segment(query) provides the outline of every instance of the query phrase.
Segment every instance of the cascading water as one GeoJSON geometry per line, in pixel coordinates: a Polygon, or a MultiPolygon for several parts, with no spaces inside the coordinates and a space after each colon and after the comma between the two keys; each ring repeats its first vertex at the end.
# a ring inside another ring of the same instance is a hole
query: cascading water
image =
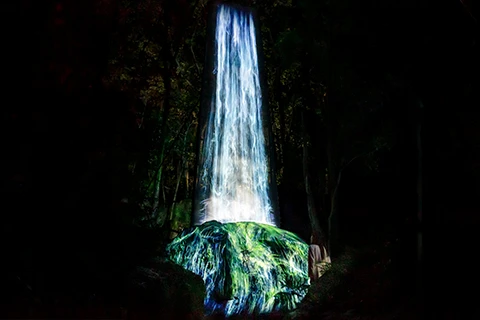
{"type": "Polygon", "coordinates": [[[215,39],[214,72],[215,78],[212,100],[201,146],[195,213],[194,227],[185,230],[167,246],[166,251],[170,260],[201,276],[206,285],[205,310],[207,314],[220,313],[225,315],[263,313],[292,310],[305,296],[309,283],[307,268],[308,245],[293,233],[277,228],[269,194],[268,161],[266,154],[262,120],[262,100],[254,20],[251,11],[220,4],[217,9],[215,39]]]}
{"type": "Polygon", "coordinates": [[[262,98],[258,63],[256,35],[253,14],[248,11],[225,5],[219,5],[217,13],[215,39],[215,60],[213,72],[216,76],[214,92],[206,130],[205,139],[201,152],[203,161],[199,166],[199,186],[200,190],[195,209],[195,224],[199,225],[207,221],[216,220],[223,223],[229,222],[250,221],[275,225],[275,220],[269,195],[268,171],[262,120],[262,98]]]}

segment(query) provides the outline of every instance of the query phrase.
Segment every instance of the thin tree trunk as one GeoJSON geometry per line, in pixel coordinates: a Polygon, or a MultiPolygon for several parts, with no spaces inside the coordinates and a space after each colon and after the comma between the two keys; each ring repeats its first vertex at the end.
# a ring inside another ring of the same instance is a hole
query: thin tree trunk
{"type": "Polygon", "coordinates": [[[184,172],[185,180],[185,187],[186,185],[185,192],[185,199],[188,198],[190,186],[189,179],[190,181],[189,170],[189,163],[190,162],[186,161],[184,169],[185,169],[185,174],[184,172]]]}
{"type": "MultiPolygon", "coordinates": [[[[153,213],[154,215],[157,214],[159,209],[160,191],[162,183],[162,172],[164,162],[166,141],[168,134],[168,120],[171,107],[170,103],[171,83],[171,79],[169,74],[166,70],[164,73],[164,84],[165,88],[162,119],[161,128],[161,136],[159,149],[160,151],[160,156],[158,162],[158,170],[156,179],[156,183],[154,196],[153,213]]],[[[161,216],[161,220],[163,220],[161,216]]]]}
{"type": "MultiPolygon", "coordinates": [[[[331,88],[334,88],[334,70],[331,62],[332,52],[332,47],[333,29],[330,21],[326,20],[327,35],[326,39],[327,53],[327,57],[324,62],[327,70],[324,85],[326,89],[322,99],[321,107],[326,127],[326,148],[328,175],[327,187],[330,198],[330,211],[328,217],[328,254],[333,257],[337,254],[338,240],[338,200],[339,186],[341,179],[341,172],[336,161],[336,154],[335,145],[336,135],[334,109],[330,104],[330,96],[332,92],[331,88]]],[[[328,5],[326,9],[330,9],[328,5]]]]}
{"type": "Polygon", "coordinates": [[[174,193],[171,207],[169,215],[169,220],[173,220],[173,214],[177,200],[177,197],[180,184],[184,170],[184,167],[186,154],[188,135],[190,128],[191,124],[189,124],[189,125],[185,134],[185,135],[183,143],[183,150],[181,158],[178,163],[177,168],[177,178],[176,185],[174,193]]]}
{"type": "MultiPolygon", "coordinates": [[[[314,233],[317,239],[323,239],[323,233],[321,229],[315,205],[313,194],[311,188],[311,181],[308,165],[308,147],[307,143],[308,139],[306,130],[305,126],[304,115],[303,109],[301,113],[301,117],[303,140],[303,173],[304,177],[305,189],[307,197],[307,204],[308,214],[313,235],[314,233]]],[[[319,245],[322,243],[316,243],[319,245]]]]}
{"type": "Polygon", "coordinates": [[[329,178],[335,181],[331,184],[330,191],[331,189],[330,204],[330,212],[328,218],[328,233],[329,237],[328,246],[328,252],[330,256],[338,254],[338,249],[339,245],[338,242],[339,238],[338,233],[338,210],[339,188],[340,184],[342,175],[342,171],[340,171],[335,180],[333,176],[329,178]]]}
{"type": "Polygon", "coordinates": [[[329,139],[327,146],[327,152],[329,167],[328,182],[328,186],[330,197],[330,211],[328,219],[329,255],[332,256],[332,252],[338,255],[339,243],[338,218],[339,189],[342,179],[342,173],[351,163],[360,158],[377,151],[379,147],[376,148],[368,152],[354,156],[347,162],[339,166],[341,169],[337,169],[336,161],[334,161],[332,141],[329,139]]]}
{"type": "Polygon", "coordinates": [[[165,204],[167,203],[166,198],[166,191],[165,191],[167,187],[166,187],[164,182],[166,181],[162,180],[162,189],[163,203],[165,204]]]}
{"type": "MultiPolygon", "coordinates": [[[[209,71],[214,69],[214,61],[213,57],[215,53],[215,31],[213,27],[208,27],[207,29],[205,57],[206,57],[203,70],[202,79],[201,94],[200,109],[198,114],[198,118],[196,132],[195,150],[196,154],[195,161],[193,165],[193,183],[191,199],[192,203],[191,218],[191,225],[194,225],[196,221],[196,214],[199,209],[197,201],[201,195],[199,174],[201,169],[200,166],[203,162],[203,145],[205,137],[206,129],[208,122],[208,114],[210,110],[212,94],[215,84],[215,76],[209,71]]],[[[216,17],[215,12],[215,2],[209,2],[208,5],[207,26],[214,26],[216,17]]]]}
{"type": "MultiPolygon", "coordinates": [[[[161,72],[164,85],[163,110],[163,114],[161,122],[161,136],[159,148],[160,154],[159,160],[157,164],[158,166],[158,171],[156,179],[156,186],[154,196],[153,215],[158,214],[159,208],[160,188],[162,184],[162,172],[164,162],[166,141],[168,134],[168,120],[171,107],[170,100],[171,96],[172,76],[172,69],[175,65],[175,59],[172,53],[172,42],[176,42],[170,39],[169,34],[169,28],[172,24],[170,13],[172,8],[167,4],[164,9],[163,16],[165,22],[165,26],[163,29],[162,57],[164,61],[165,65],[161,72]]],[[[165,202],[165,191],[163,190],[164,204],[165,202]]],[[[166,217],[160,217],[162,221],[166,217]]]]}
{"type": "Polygon", "coordinates": [[[152,210],[153,215],[156,215],[158,210],[160,201],[161,181],[162,171],[162,167],[160,167],[157,171],[155,179],[155,184],[153,198],[153,205],[152,210]]]}
{"type": "Polygon", "coordinates": [[[177,180],[175,189],[173,197],[172,204],[170,207],[168,217],[166,224],[166,234],[168,237],[168,239],[172,239],[176,236],[176,232],[173,230],[172,225],[173,227],[174,214],[177,198],[178,191],[182,175],[183,170],[182,169],[182,159],[179,160],[177,167],[177,180]]]}
{"type": "MultiPolygon", "coordinates": [[[[286,135],[285,108],[285,104],[287,101],[287,99],[282,97],[280,93],[277,102],[278,100],[279,125],[280,137],[276,139],[279,152],[278,155],[278,160],[279,168],[283,167],[284,163],[286,139],[286,135]]],[[[283,90],[280,80],[280,72],[281,71],[277,70],[274,84],[274,88],[278,90],[275,91],[282,92],[283,90]]]]}
{"type": "Polygon", "coordinates": [[[183,160],[181,159],[180,159],[177,165],[177,179],[174,193],[168,219],[171,220],[173,219],[173,214],[175,207],[177,199],[177,196],[181,180],[183,171],[182,164],[183,160]]]}
{"type": "Polygon", "coordinates": [[[419,303],[422,303],[423,291],[422,275],[423,239],[423,232],[422,228],[423,212],[422,183],[423,185],[422,176],[422,141],[421,137],[422,117],[423,106],[422,101],[418,101],[419,114],[419,118],[417,124],[417,133],[416,137],[417,143],[417,164],[418,168],[417,177],[417,213],[418,225],[419,227],[417,233],[417,298],[419,303]]]}
{"type": "Polygon", "coordinates": [[[335,133],[329,108],[328,107],[328,97],[325,97],[323,103],[323,108],[326,125],[326,153],[327,157],[328,179],[327,185],[330,202],[329,205],[330,208],[328,216],[328,252],[330,256],[334,256],[337,254],[338,242],[338,195],[339,191],[338,189],[341,179],[341,170],[338,170],[334,145],[335,137],[335,133]]]}

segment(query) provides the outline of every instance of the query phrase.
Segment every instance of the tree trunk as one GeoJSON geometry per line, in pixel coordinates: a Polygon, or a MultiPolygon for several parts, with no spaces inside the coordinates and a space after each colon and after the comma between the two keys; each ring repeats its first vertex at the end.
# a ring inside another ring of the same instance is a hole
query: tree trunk
{"type": "MultiPolygon", "coordinates": [[[[304,112],[302,109],[301,116],[302,129],[303,141],[303,173],[304,177],[305,189],[307,197],[307,204],[308,214],[312,231],[312,235],[315,235],[315,239],[322,240],[321,242],[323,242],[324,235],[321,228],[316,210],[314,197],[312,191],[310,174],[308,166],[308,148],[307,141],[308,143],[308,138],[305,126],[304,116],[304,112]]],[[[319,245],[323,243],[315,243],[319,245]]]]}
{"type": "Polygon", "coordinates": [[[188,198],[189,194],[190,186],[190,181],[189,183],[190,178],[189,173],[189,167],[190,163],[187,161],[186,161],[184,169],[185,169],[184,175],[185,177],[185,198],[188,198]]]}
{"type": "Polygon", "coordinates": [[[173,220],[173,214],[177,200],[177,197],[180,184],[183,174],[186,161],[185,159],[187,151],[187,145],[188,135],[190,128],[191,124],[190,123],[185,134],[181,159],[179,161],[177,167],[177,178],[176,185],[170,210],[169,216],[169,220],[173,220]]]}
{"type": "Polygon", "coordinates": [[[279,151],[277,155],[278,159],[277,164],[278,162],[280,168],[284,166],[284,161],[286,145],[286,132],[285,109],[285,104],[287,103],[287,99],[282,97],[281,93],[284,89],[281,84],[280,77],[280,70],[277,69],[274,83],[275,93],[279,92],[277,101],[278,105],[279,125],[279,137],[277,136],[277,147],[279,151]]]}
{"type": "Polygon", "coordinates": [[[334,126],[328,105],[328,100],[325,96],[323,103],[323,109],[326,126],[326,149],[328,173],[327,186],[330,202],[329,206],[330,208],[328,216],[328,254],[333,257],[337,254],[338,244],[338,208],[339,186],[341,179],[341,170],[338,169],[334,144],[335,140],[335,133],[334,126]]]}
{"type": "Polygon", "coordinates": [[[183,168],[183,164],[184,160],[182,159],[178,161],[177,168],[177,179],[174,193],[172,201],[172,205],[171,207],[172,209],[170,215],[170,220],[172,217],[172,213],[175,205],[177,201],[177,197],[180,184],[182,176],[184,171],[183,168]]]}
{"type": "Polygon", "coordinates": [[[215,87],[215,78],[211,71],[214,66],[215,42],[215,28],[212,27],[215,25],[216,17],[215,3],[210,1],[207,5],[208,6],[207,15],[207,31],[205,49],[205,58],[202,79],[201,94],[200,109],[198,114],[198,118],[196,132],[196,140],[195,145],[196,157],[193,166],[193,185],[192,187],[193,191],[191,197],[192,201],[191,220],[191,226],[196,222],[196,214],[199,209],[197,201],[201,195],[199,174],[201,169],[200,166],[204,161],[203,154],[203,145],[205,137],[208,120],[208,115],[210,111],[212,100],[212,93],[215,87]]]}
{"type": "Polygon", "coordinates": [[[329,238],[328,247],[328,252],[330,256],[335,256],[338,252],[339,246],[338,239],[339,241],[338,228],[338,210],[339,188],[341,180],[342,172],[341,170],[335,179],[333,174],[329,179],[334,181],[330,187],[330,212],[328,218],[328,234],[329,238]]]}
{"type": "MultiPolygon", "coordinates": [[[[156,216],[159,210],[160,196],[161,186],[162,166],[157,170],[157,173],[155,179],[155,184],[153,197],[152,216],[156,216]]],[[[163,158],[163,155],[161,155],[160,158],[163,158]]],[[[160,163],[162,162],[161,160],[160,163]]]]}
{"type": "Polygon", "coordinates": [[[177,179],[173,197],[169,212],[168,219],[171,220],[173,219],[173,212],[174,212],[177,199],[177,196],[183,171],[183,167],[182,163],[183,161],[182,159],[178,161],[177,168],[177,179]]]}
{"type": "Polygon", "coordinates": [[[417,217],[418,221],[417,238],[417,294],[418,294],[417,298],[419,303],[422,303],[423,292],[422,273],[423,241],[423,236],[422,223],[423,217],[422,178],[422,140],[421,136],[422,118],[423,106],[422,101],[418,101],[418,107],[419,111],[418,112],[417,133],[416,137],[417,143],[417,164],[418,168],[417,175],[417,217]]]}
{"type": "MultiPolygon", "coordinates": [[[[168,72],[164,72],[164,83],[165,91],[164,96],[163,111],[161,127],[161,136],[159,149],[160,151],[160,155],[158,161],[158,165],[154,197],[153,209],[152,211],[153,215],[157,215],[159,210],[160,196],[160,191],[162,183],[162,175],[165,153],[165,149],[166,141],[168,134],[168,123],[167,121],[169,117],[170,109],[171,78],[168,72]]],[[[160,217],[160,224],[163,224],[165,217],[160,217]]]]}

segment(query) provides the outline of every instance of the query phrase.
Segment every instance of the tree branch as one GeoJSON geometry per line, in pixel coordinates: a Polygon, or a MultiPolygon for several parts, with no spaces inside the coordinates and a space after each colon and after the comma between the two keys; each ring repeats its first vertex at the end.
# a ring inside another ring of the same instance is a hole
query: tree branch
{"type": "Polygon", "coordinates": [[[386,143],[385,143],[380,146],[373,149],[368,152],[363,153],[355,156],[350,159],[339,171],[339,175],[341,175],[341,172],[351,164],[351,163],[359,158],[372,154],[377,151],[386,146],[386,143]]]}
{"type": "Polygon", "coordinates": [[[187,123],[190,123],[189,127],[191,125],[191,121],[193,117],[193,113],[191,112],[190,111],[190,115],[187,121],[184,122],[180,127],[176,133],[173,139],[170,139],[170,142],[168,146],[165,150],[165,155],[157,168],[153,177],[150,181],[146,189],[144,190],[148,190],[152,184],[158,172],[163,165],[167,157],[166,155],[169,154],[172,149],[174,145],[175,144],[171,142],[173,141],[177,141],[178,138],[183,130],[182,130],[187,123]]]}
{"type": "Polygon", "coordinates": [[[469,4],[464,1],[466,0],[460,0],[461,3],[464,9],[464,10],[469,17],[473,20],[476,25],[477,21],[472,12],[471,8],[469,4]]]}

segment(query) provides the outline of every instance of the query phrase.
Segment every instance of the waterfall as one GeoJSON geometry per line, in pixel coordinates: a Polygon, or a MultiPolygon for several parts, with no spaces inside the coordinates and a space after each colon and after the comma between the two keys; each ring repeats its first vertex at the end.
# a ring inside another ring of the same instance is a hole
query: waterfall
{"type": "MultiPolygon", "coordinates": [[[[201,111],[209,116],[200,116],[198,166],[194,206],[194,226],[183,230],[166,248],[166,253],[171,261],[202,277],[206,291],[204,303],[206,315],[223,315],[228,317],[232,315],[265,314],[294,310],[307,293],[309,285],[308,268],[308,245],[296,235],[277,227],[269,189],[269,163],[265,143],[262,106],[262,94],[259,71],[256,32],[252,11],[235,6],[219,5],[216,11],[215,38],[212,66],[206,68],[205,75],[213,82],[203,88],[204,98],[201,111]]],[[[213,55],[207,51],[208,57],[213,55]]]]}
{"type": "Polygon", "coordinates": [[[268,166],[262,117],[262,95],[259,72],[255,24],[252,12],[244,9],[226,5],[219,5],[216,18],[214,68],[210,71],[214,74],[215,80],[205,134],[199,165],[198,188],[200,188],[196,201],[195,224],[199,225],[207,221],[216,220],[223,223],[246,221],[275,225],[275,219],[269,194],[268,166]]]}

